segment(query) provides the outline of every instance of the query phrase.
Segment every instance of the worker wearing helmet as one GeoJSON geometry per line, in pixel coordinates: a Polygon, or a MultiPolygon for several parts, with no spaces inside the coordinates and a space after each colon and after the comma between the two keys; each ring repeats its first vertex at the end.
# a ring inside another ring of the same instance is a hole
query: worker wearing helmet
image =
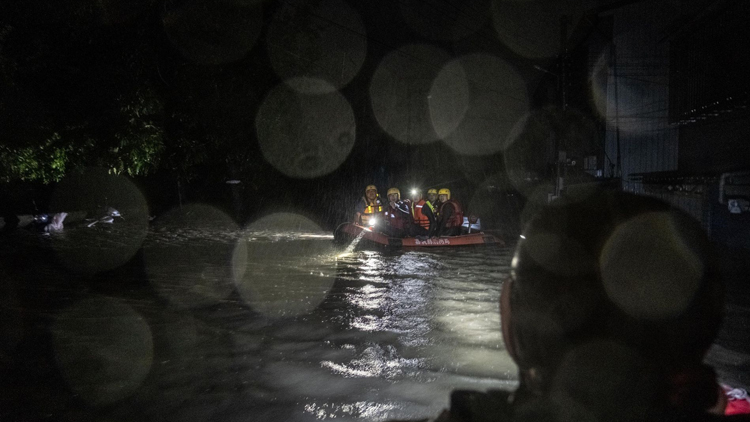
{"type": "Polygon", "coordinates": [[[425,202],[426,208],[423,207],[423,213],[429,217],[427,218],[431,218],[431,222],[430,226],[428,230],[428,236],[433,237],[437,229],[437,211],[438,194],[437,189],[432,188],[427,190],[427,199],[425,202]]]}
{"type": "MultiPolygon", "coordinates": [[[[431,201],[423,199],[420,189],[413,189],[411,199],[408,203],[410,210],[413,222],[411,233],[412,236],[426,236],[434,231],[435,225],[435,208],[431,201]]],[[[436,198],[438,192],[434,189],[430,189],[428,192],[433,191],[436,198]]]]}
{"type": "Polygon", "coordinates": [[[440,236],[451,236],[460,234],[463,221],[463,211],[461,206],[456,200],[451,198],[451,193],[449,189],[445,188],[441,188],[438,192],[438,203],[436,204],[437,214],[436,224],[437,226],[435,235],[440,236]]]}
{"type": "Polygon", "coordinates": [[[400,198],[400,189],[393,187],[387,191],[388,204],[386,205],[384,215],[385,225],[384,230],[386,234],[392,237],[404,237],[409,233],[412,222],[411,215],[408,206],[400,198]]]}
{"type": "Polygon", "coordinates": [[[434,206],[436,203],[437,205],[438,197],[437,189],[432,188],[427,191],[427,202],[429,202],[434,206]]]}
{"type": "Polygon", "coordinates": [[[361,225],[368,225],[373,216],[382,214],[384,209],[383,205],[380,199],[375,185],[368,185],[365,190],[365,194],[357,204],[355,222],[361,225]]]}

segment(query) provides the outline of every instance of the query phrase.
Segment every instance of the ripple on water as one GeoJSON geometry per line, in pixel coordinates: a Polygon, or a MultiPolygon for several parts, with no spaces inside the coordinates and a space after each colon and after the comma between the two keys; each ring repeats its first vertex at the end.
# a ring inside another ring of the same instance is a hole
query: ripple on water
{"type": "Polygon", "coordinates": [[[433,416],[446,406],[450,391],[457,388],[485,389],[510,386],[515,371],[500,338],[497,298],[508,269],[510,254],[502,250],[409,251],[389,254],[363,250],[338,260],[315,253],[320,245],[336,252],[327,234],[293,230],[278,232],[167,224],[153,226],[146,239],[143,251],[150,283],[159,297],[149,302],[147,318],[153,335],[154,357],[148,377],[124,400],[109,404],[113,415],[126,415],[135,405],[146,419],[194,420],[197,415],[228,415],[236,408],[258,420],[311,420],[321,415],[346,420],[416,419],[433,416]],[[300,313],[281,319],[257,311],[265,306],[275,310],[274,295],[263,298],[252,289],[249,303],[237,290],[232,259],[239,240],[245,243],[248,261],[245,269],[254,275],[271,273],[277,285],[288,286],[288,296],[281,296],[287,303],[304,297],[316,282],[296,275],[315,269],[329,275],[327,290],[300,313]],[[229,285],[204,283],[208,280],[228,281],[229,285]],[[155,259],[167,253],[169,259],[155,259]]]}

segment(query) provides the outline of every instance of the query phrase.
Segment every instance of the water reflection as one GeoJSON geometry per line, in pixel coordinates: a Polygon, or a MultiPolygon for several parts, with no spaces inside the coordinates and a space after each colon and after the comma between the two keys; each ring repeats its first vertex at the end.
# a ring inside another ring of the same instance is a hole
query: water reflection
{"type": "MultiPolygon", "coordinates": [[[[439,414],[453,389],[511,388],[515,382],[513,368],[500,340],[497,304],[502,281],[508,273],[509,249],[494,248],[436,251],[356,251],[341,257],[344,247],[333,247],[330,234],[306,225],[300,216],[277,215],[264,223],[293,222],[294,230],[244,230],[182,224],[157,224],[147,236],[141,260],[93,281],[79,280],[74,272],[61,272],[54,262],[26,275],[6,271],[20,289],[16,296],[24,310],[25,338],[53,338],[50,350],[31,350],[31,342],[18,342],[19,354],[27,360],[7,381],[25,385],[28,407],[20,420],[37,420],[50,413],[57,419],[169,420],[180,421],[253,419],[286,421],[419,419],[439,414]],[[111,380],[127,381],[103,396],[88,394],[89,385],[112,386],[111,380]],[[207,271],[221,282],[220,296],[197,288],[205,285],[207,271]],[[96,306],[77,306],[104,289],[108,299],[96,306]],[[94,367],[107,367],[112,378],[97,379],[94,367]],[[139,359],[120,361],[123,353],[139,359]],[[51,376],[45,368],[53,368],[61,374],[51,376]]],[[[0,253],[7,255],[16,252],[0,247],[0,253]]],[[[39,242],[28,242],[27,250],[39,242]]]]}
{"type": "MultiPolygon", "coordinates": [[[[363,385],[366,379],[389,382],[378,386],[379,401],[348,401],[337,399],[322,400],[312,395],[304,410],[319,419],[356,418],[375,420],[397,417],[422,417],[436,414],[446,404],[439,402],[455,388],[506,388],[515,383],[515,366],[504,350],[499,328],[498,298],[502,282],[509,272],[509,251],[473,249],[431,252],[413,251],[386,253],[379,251],[357,251],[337,261],[337,279],[329,295],[316,313],[323,319],[336,324],[332,331],[331,346],[343,352],[334,358],[321,360],[320,365],[334,374],[363,385]]],[[[363,392],[351,393],[350,398],[361,397],[363,392]]]]}

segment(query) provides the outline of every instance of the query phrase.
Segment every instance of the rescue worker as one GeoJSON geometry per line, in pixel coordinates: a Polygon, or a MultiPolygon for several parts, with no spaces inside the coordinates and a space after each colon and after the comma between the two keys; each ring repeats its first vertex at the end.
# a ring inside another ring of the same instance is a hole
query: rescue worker
{"type": "Polygon", "coordinates": [[[461,234],[461,227],[463,223],[463,211],[461,206],[456,200],[452,199],[450,190],[446,188],[441,188],[438,192],[438,202],[435,207],[437,209],[436,228],[434,235],[439,236],[453,236],[461,234]]]}
{"type": "Polygon", "coordinates": [[[723,306],[723,274],[716,254],[705,232],[691,216],[658,199],[621,192],[589,191],[574,198],[563,197],[544,207],[528,224],[514,254],[509,277],[503,284],[500,299],[500,320],[504,346],[518,368],[519,387],[514,391],[492,390],[486,392],[461,390],[451,393],[450,409],[440,414],[436,422],[503,421],[642,421],[653,422],[750,420],[734,414],[712,368],[705,365],[704,358],[720,328],[723,306]]]}
{"type": "Polygon", "coordinates": [[[357,204],[355,210],[356,210],[355,223],[366,226],[370,223],[370,219],[374,216],[383,214],[384,208],[377,192],[376,186],[372,185],[368,185],[365,190],[365,194],[357,204]]]}
{"type": "Polygon", "coordinates": [[[433,207],[437,204],[438,198],[438,194],[436,189],[432,188],[427,191],[427,202],[430,202],[433,206],[433,207]]]}
{"type": "Polygon", "coordinates": [[[384,232],[389,236],[402,238],[409,234],[411,223],[411,217],[409,207],[400,198],[400,190],[394,187],[389,189],[387,192],[388,203],[385,208],[384,215],[384,232]]]}
{"type": "MultiPolygon", "coordinates": [[[[411,236],[418,237],[429,236],[435,229],[435,210],[434,206],[430,201],[423,198],[421,193],[418,189],[412,190],[412,197],[408,204],[410,208],[413,224],[412,225],[411,236]]],[[[434,196],[437,197],[437,192],[435,189],[431,189],[427,192],[434,192],[434,196]]]]}

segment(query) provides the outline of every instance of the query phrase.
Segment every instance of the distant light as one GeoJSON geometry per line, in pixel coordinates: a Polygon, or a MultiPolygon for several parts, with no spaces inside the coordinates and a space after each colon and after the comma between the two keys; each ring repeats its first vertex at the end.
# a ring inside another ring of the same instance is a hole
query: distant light
{"type": "Polygon", "coordinates": [[[412,189],[411,192],[412,195],[414,195],[418,194],[418,190],[416,189],[412,189]]]}
{"type": "Polygon", "coordinates": [[[227,179],[226,184],[232,184],[230,185],[239,184],[242,182],[240,180],[232,179],[233,180],[228,180],[227,179]]]}
{"type": "Polygon", "coordinates": [[[374,226],[378,223],[377,218],[371,217],[368,221],[368,225],[370,226],[374,226]]]}
{"type": "Polygon", "coordinates": [[[527,238],[523,235],[520,235],[520,238],[525,239],[527,238]]]}

